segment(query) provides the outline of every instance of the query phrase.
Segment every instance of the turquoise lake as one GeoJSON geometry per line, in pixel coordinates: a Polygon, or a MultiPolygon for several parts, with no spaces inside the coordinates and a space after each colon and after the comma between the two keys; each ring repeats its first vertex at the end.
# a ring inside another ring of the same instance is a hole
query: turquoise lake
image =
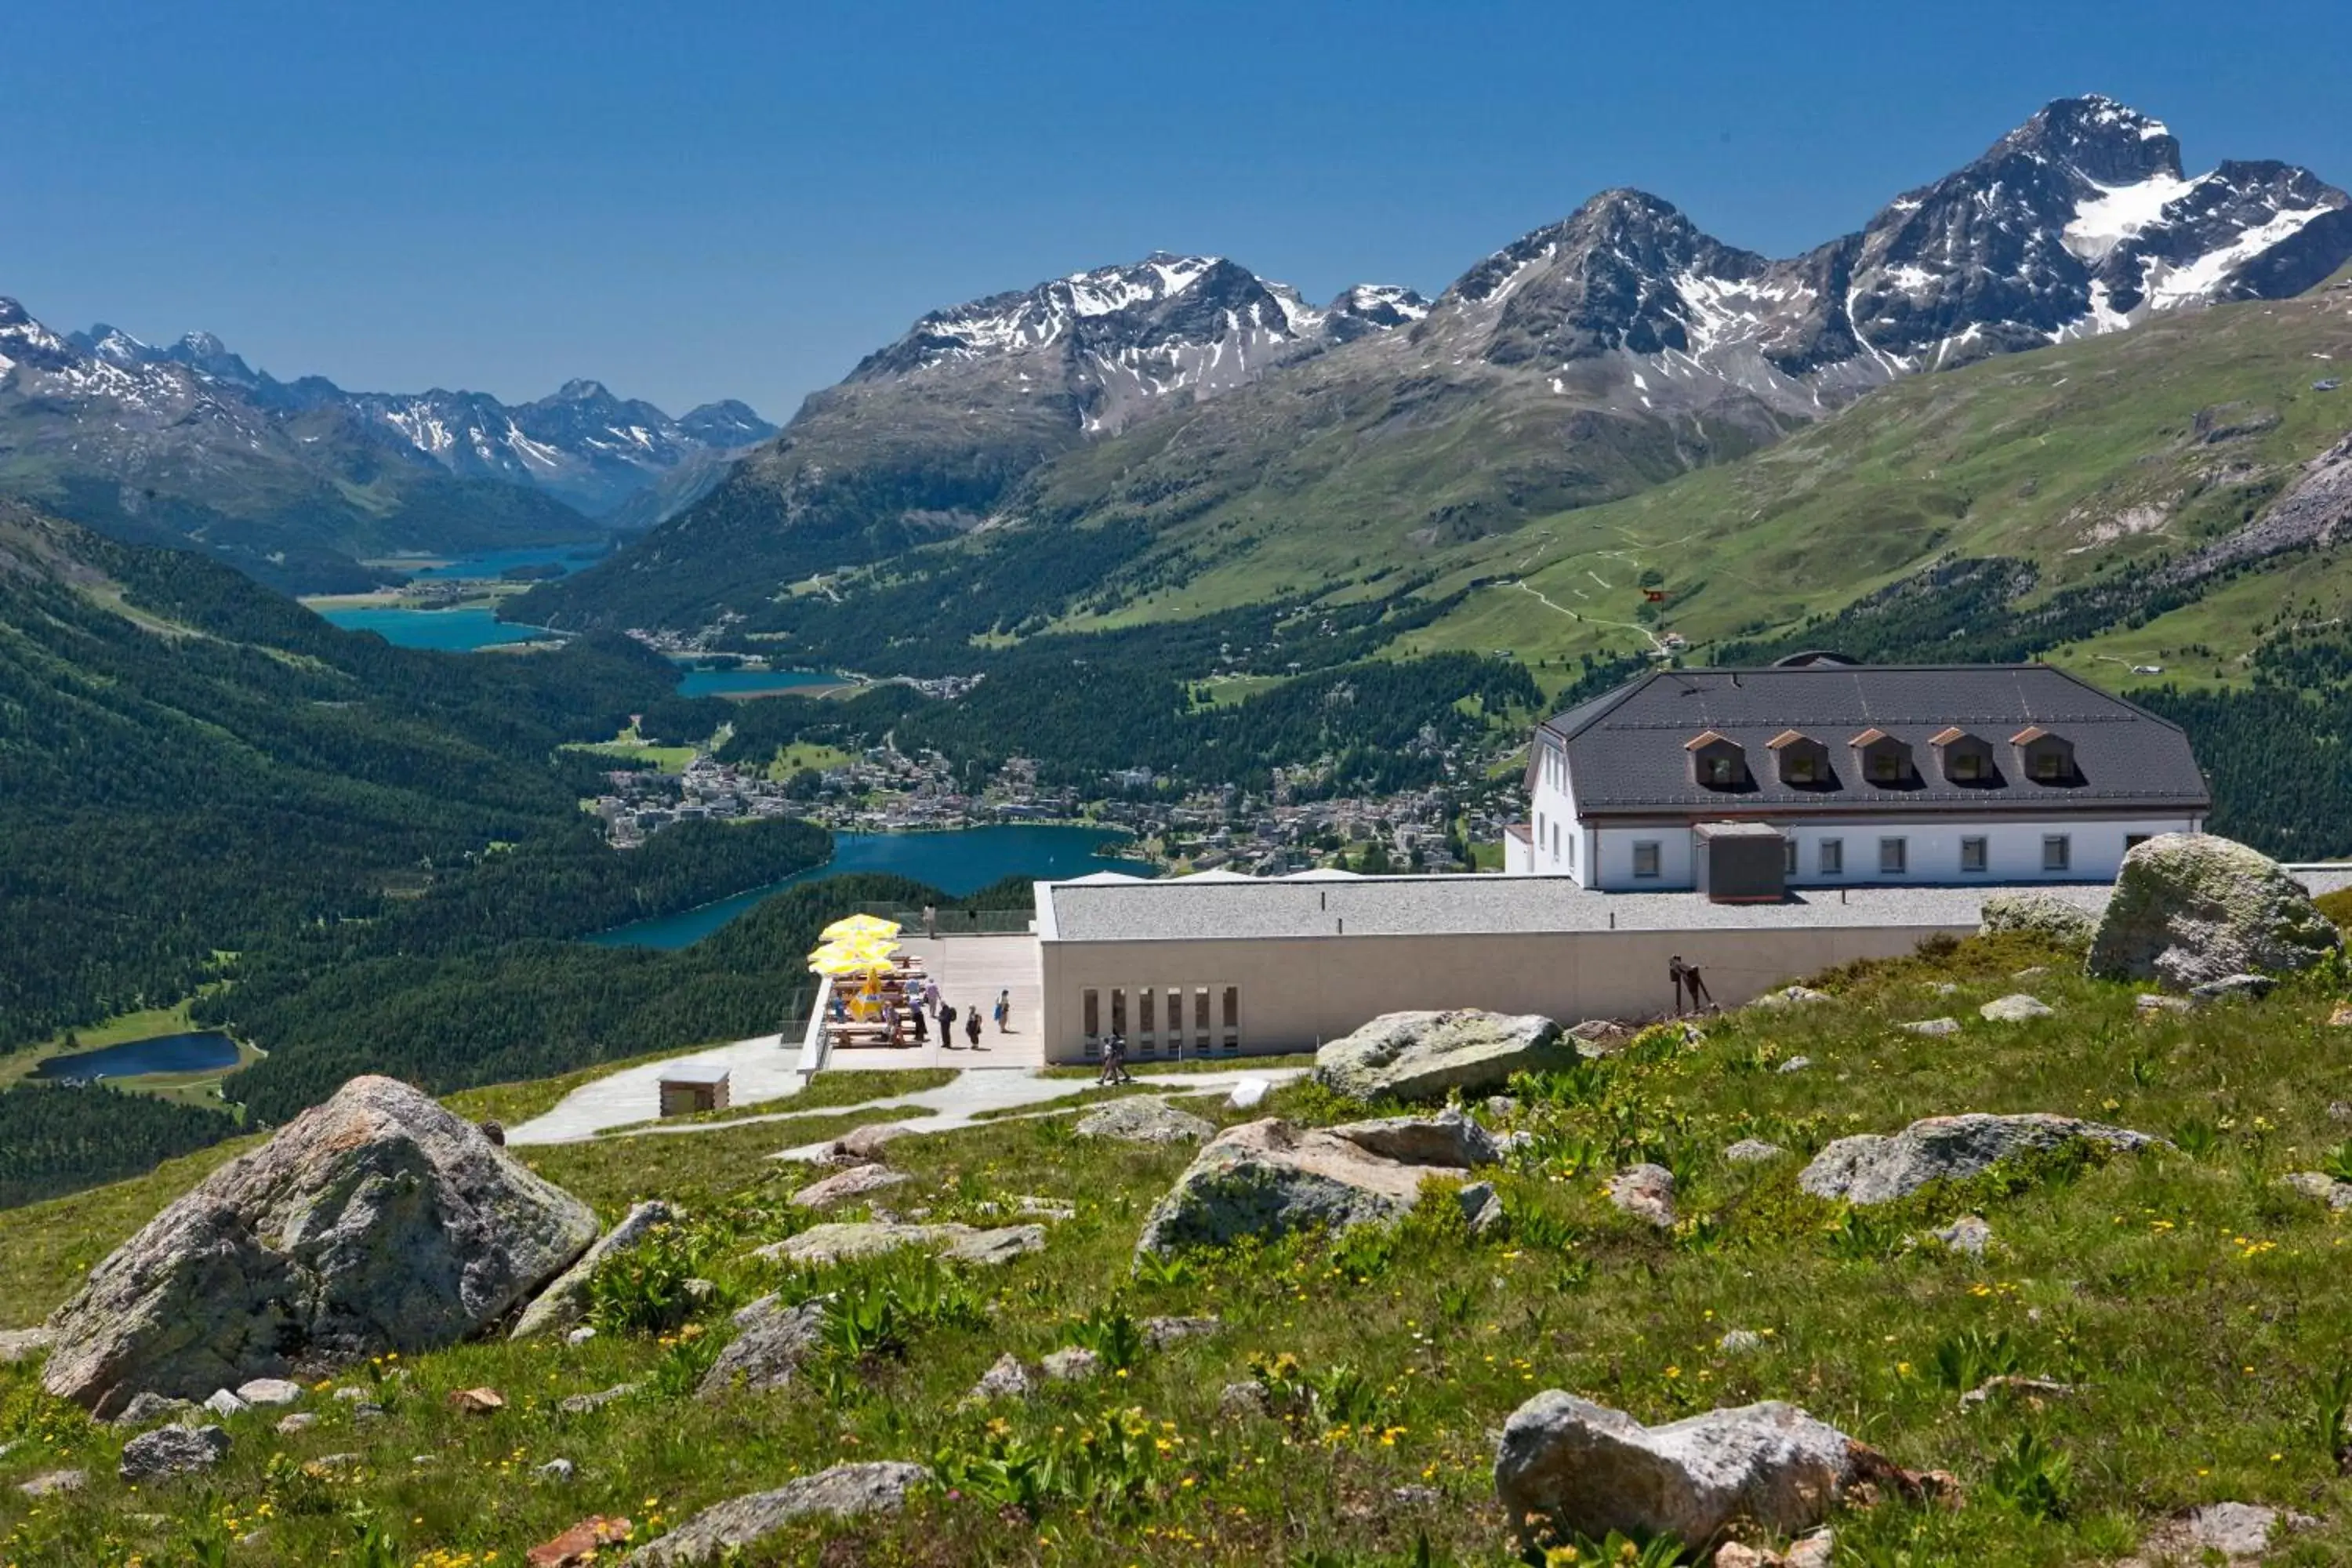
{"type": "Polygon", "coordinates": [[[688,669],[683,675],[677,690],[688,697],[772,695],[802,689],[842,684],[842,677],[829,672],[799,670],[688,669]]]}
{"type": "Polygon", "coordinates": [[[544,630],[499,622],[488,605],[468,605],[441,610],[421,610],[383,605],[330,607],[317,612],[332,624],[348,630],[375,632],[395,646],[442,651],[472,651],[499,645],[535,640],[549,636],[544,630]]]}
{"type": "Polygon", "coordinates": [[[38,1079],[89,1081],[158,1073],[208,1071],[232,1066],[238,1059],[236,1047],[227,1036],[214,1032],[188,1032],[125,1042],[117,1045],[47,1058],[30,1075],[38,1079]]]}
{"type": "Polygon", "coordinates": [[[1010,876],[1060,880],[1107,869],[1151,876],[1150,866],[1096,856],[1095,847],[1124,837],[1108,830],[1066,826],[1005,826],[949,831],[878,834],[836,834],[832,861],[776,883],[679,914],[636,922],[585,939],[597,944],[672,950],[692,945],[776,892],[803,882],[852,872],[889,872],[928,883],[956,898],[1010,876]]]}

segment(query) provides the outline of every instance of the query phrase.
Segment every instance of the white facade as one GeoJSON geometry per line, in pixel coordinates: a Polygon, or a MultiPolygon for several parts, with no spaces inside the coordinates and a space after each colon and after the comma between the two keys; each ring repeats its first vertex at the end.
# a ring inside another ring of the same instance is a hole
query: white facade
{"type": "MultiPolygon", "coordinates": [[[[1761,816],[1784,834],[1794,856],[1786,879],[1790,887],[1990,884],[2113,881],[2126,850],[2146,837],[2201,831],[2199,816],[2105,818],[2053,816],[2023,821],[1925,814],[1919,816],[1859,816],[1837,820],[1761,816]]],[[[1691,822],[1663,822],[1590,829],[1598,879],[1579,880],[1604,891],[1678,890],[1696,887],[1691,822]]]]}
{"type": "Polygon", "coordinates": [[[1506,872],[1562,876],[1600,891],[1673,891],[1696,888],[1693,828],[1701,821],[1764,821],[1785,835],[1792,849],[1786,879],[1790,887],[2004,884],[2113,880],[2127,848],[2146,837],[2202,831],[2200,815],[2106,816],[2077,810],[2044,814],[1874,811],[1840,815],[1734,809],[1641,822],[1580,816],[1567,750],[1550,731],[1538,731],[1529,769],[1530,804],[1526,839],[1506,836],[1506,872]]]}

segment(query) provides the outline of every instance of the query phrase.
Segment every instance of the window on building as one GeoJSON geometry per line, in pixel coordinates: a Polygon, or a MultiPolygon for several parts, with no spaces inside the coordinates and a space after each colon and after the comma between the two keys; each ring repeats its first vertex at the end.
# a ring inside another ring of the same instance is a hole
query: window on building
{"type": "Polygon", "coordinates": [[[1955,749],[1949,759],[1949,776],[1957,782],[1973,782],[1980,780],[1986,776],[1984,757],[1972,749],[1955,749]]]}
{"type": "Polygon", "coordinates": [[[1738,764],[1731,755],[1719,753],[1704,758],[1706,782],[1715,787],[1729,787],[1738,783],[1738,764]]]}
{"type": "Polygon", "coordinates": [[[1155,1034],[1155,997],[1152,990],[1147,987],[1139,992],[1138,1002],[1139,1032],[1147,1035],[1155,1034]]]}
{"type": "Polygon", "coordinates": [[[1959,869],[1964,873],[1981,873],[1989,870],[1989,841],[1984,837],[1969,837],[1961,838],[1959,848],[1959,869]]]}
{"type": "Polygon", "coordinates": [[[2044,835],[2042,841],[2042,868],[2044,871],[2064,871],[2070,868],[2071,858],[2070,837],[2066,835],[2044,835]]]}
{"type": "Polygon", "coordinates": [[[1556,822],[1551,828],[1551,856],[1556,861],[1560,858],[1561,848],[1559,826],[1556,822]]]}
{"type": "Polygon", "coordinates": [[[1882,837],[1879,842],[1879,868],[1882,875],[1906,875],[1907,865],[1907,840],[1902,837],[1882,837]]]}
{"type": "Polygon", "coordinates": [[[1576,868],[1578,839],[1572,836],[1567,839],[1567,867],[1572,871],[1576,868]]]}
{"type": "Polygon", "coordinates": [[[1083,992],[1083,1010],[1084,1034],[1090,1038],[1098,1037],[1101,1033],[1100,1023],[1100,995],[1098,990],[1087,989],[1083,992]]]}
{"type": "Polygon", "coordinates": [[[2035,750],[2032,759],[2034,777],[2042,781],[2057,781],[2067,777],[2070,761],[2064,753],[2054,748],[2035,750]]]}
{"type": "Polygon", "coordinates": [[[1873,782],[1885,784],[1900,783],[1904,776],[1904,760],[1901,753],[1891,749],[1880,749],[1870,753],[1869,763],[1873,782]]]}
{"type": "Polygon", "coordinates": [[[1793,876],[1799,871],[1799,847],[1795,839],[1788,838],[1783,840],[1783,866],[1784,875],[1793,876]]]}
{"type": "Polygon", "coordinates": [[[1816,756],[1809,750],[1793,750],[1786,760],[1783,770],[1784,782],[1793,784],[1811,784],[1818,781],[1818,765],[1816,756]]]}
{"type": "Polygon", "coordinates": [[[1660,844],[1655,841],[1639,841],[1633,845],[1633,875],[1638,879],[1655,879],[1661,875],[1660,844]]]}
{"type": "Polygon", "coordinates": [[[1822,876],[1837,876],[1843,874],[1843,844],[1840,838],[1826,838],[1820,841],[1817,852],[1819,871],[1822,876]]]}

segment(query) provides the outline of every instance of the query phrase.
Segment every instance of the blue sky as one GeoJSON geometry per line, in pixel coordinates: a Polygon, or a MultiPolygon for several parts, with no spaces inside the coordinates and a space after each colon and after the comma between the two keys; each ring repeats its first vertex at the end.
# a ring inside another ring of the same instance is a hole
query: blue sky
{"type": "Polygon", "coordinates": [[[2352,185],[2352,123],[2341,111],[2352,6],[2281,0],[1901,5],[1821,3],[1131,5],[914,3],[360,4],[21,0],[10,12],[8,89],[0,98],[0,289],[61,330],[102,318],[152,341],[205,327],[278,375],[320,372],[357,389],[471,386],[519,400],[583,374],[671,408],[734,395],[778,419],[929,308],[1160,247],[1223,253],[1324,300],[1353,281],[1405,281],[1433,293],[1480,257],[1615,184],[1656,191],[1727,242],[1786,255],[1854,226],[1890,195],[1961,163],[2053,96],[2101,89],[2167,120],[2194,169],[2230,156],[2285,158],[2352,185]]]}

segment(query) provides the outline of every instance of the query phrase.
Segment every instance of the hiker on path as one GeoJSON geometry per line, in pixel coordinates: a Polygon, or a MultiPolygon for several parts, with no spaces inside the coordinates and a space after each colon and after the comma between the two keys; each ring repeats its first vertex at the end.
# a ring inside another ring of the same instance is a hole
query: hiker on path
{"type": "Polygon", "coordinates": [[[951,1049],[956,1047],[954,1038],[954,1027],[958,1016],[957,1009],[943,1001],[939,1007],[938,1015],[942,1047],[951,1049]]]}
{"type": "Polygon", "coordinates": [[[1112,1034],[1104,1040],[1102,1068],[1097,1081],[1098,1088],[1133,1082],[1125,1067],[1125,1042],[1119,1035],[1112,1034]]]}
{"type": "Polygon", "coordinates": [[[993,1008],[993,1018],[999,1034],[1009,1033],[1010,997],[1008,989],[1001,990],[993,1008]]]}
{"type": "Polygon", "coordinates": [[[1689,1009],[1696,1013],[1713,1007],[1712,998],[1706,986],[1697,965],[1686,964],[1678,953],[1670,958],[1669,971],[1675,993],[1675,1015],[1679,1016],[1684,1011],[1685,996],[1687,992],[1689,1009]]]}
{"type": "Polygon", "coordinates": [[[975,1006],[966,1014],[966,1035],[971,1048],[976,1051],[982,1049],[981,1042],[982,1031],[981,1016],[975,1006]]]}
{"type": "Polygon", "coordinates": [[[926,1008],[919,996],[913,999],[909,1010],[911,1014],[914,1043],[919,1047],[928,1044],[928,1020],[926,1008]]]}
{"type": "Polygon", "coordinates": [[[922,910],[921,918],[926,938],[935,940],[937,936],[937,910],[935,906],[928,904],[922,910]]]}

